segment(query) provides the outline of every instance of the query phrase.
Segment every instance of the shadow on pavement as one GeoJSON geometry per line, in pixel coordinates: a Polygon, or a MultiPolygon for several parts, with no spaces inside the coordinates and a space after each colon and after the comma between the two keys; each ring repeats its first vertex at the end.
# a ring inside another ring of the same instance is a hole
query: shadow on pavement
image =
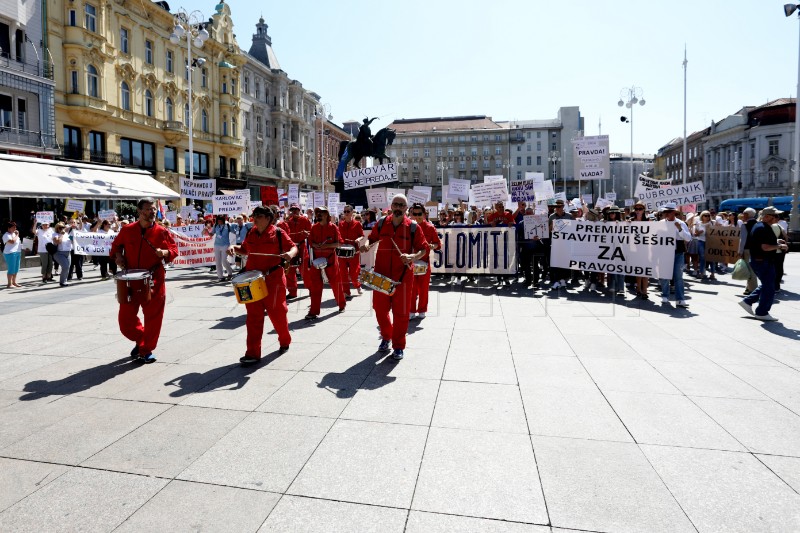
{"type": "Polygon", "coordinates": [[[784,327],[780,322],[766,322],[762,324],[762,329],[763,329],[775,335],[776,335],[795,340],[800,340],[800,330],[796,330],[784,327]]]}
{"type": "Polygon", "coordinates": [[[179,388],[169,394],[172,397],[179,397],[193,393],[198,393],[209,392],[222,389],[233,391],[243,388],[250,378],[249,374],[253,373],[260,365],[255,365],[247,367],[243,367],[239,365],[226,365],[225,367],[215,368],[202,373],[196,372],[189,373],[175,378],[165,383],[164,386],[174,386],[179,388]],[[226,368],[230,370],[220,376],[220,371],[226,368]],[[203,389],[211,383],[215,384],[213,388],[203,389]]]}
{"type": "Polygon", "coordinates": [[[141,367],[142,363],[137,362],[129,357],[125,357],[110,363],[83,370],[61,379],[52,381],[42,380],[31,381],[25,385],[23,390],[27,393],[18,399],[22,401],[34,400],[49,395],[68,395],[88,390],[126,372],[141,367]]]}
{"type": "Polygon", "coordinates": [[[327,373],[318,384],[317,387],[327,389],[335,393],[338,398],[350,398],[354,396],[359,389],[372,390],[379,388],[395,381],[396,377],[392,376],[388,376],[388,372],[398,364],[384,353],[380,352],[375,352],[346,370],[342,373],[327,373]],[[370,375],[375,370],[382,380],[366,380],[356,388],[347,388],[348,375],[356,374],[363,375],[370,375]],[[385,360],[381,364],[377,364],[383,359],[385,360]]]}

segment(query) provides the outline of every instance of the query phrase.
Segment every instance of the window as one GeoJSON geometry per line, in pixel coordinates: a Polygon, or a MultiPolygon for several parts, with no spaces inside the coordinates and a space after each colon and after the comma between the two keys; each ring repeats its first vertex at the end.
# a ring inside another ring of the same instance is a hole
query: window
{"type": "Polygon", "coordinates": [[[221,88],[222,86],[221,91],[223,94],[227,94],[228,93],[228,89],[227,76],[223,76],[223,78],[221,88]]]}
{"type": "Polygon", "coordinates": [[[145,91],[144,102],[145,114],[149,117],[153,117],[153,97],[152,93],[149,89],[145,91]]]}
{"type": "Polygon", "coordinates": [[[250,113],[245,113],[244,116],[245,121],[244,122],[244,127],[245,131],[250,131],[250,113]]]}
{"type": "Polygon", "coordinates": [[[526,163],[529,167],[532,163],[532,158],[531,156],[527,156],[526,161],[526,163]]]}
{"type": "Polygon", "coordinates": [[[236,88],[237,83],[235,78],[232,78],[231,81],[231,94],[235,96],[237,93],[237,86],[236,88]]]}
{"type": "Polygon", "coordinates": [[[87,91],[88,95],[97,98],[99,97],[99,91],[98,74],[97,69],[92,65],[87,66],[87,91]]]}
{"type": "Polygon", "coordinates": [[[259,99],[261,95],[261,90],[260,81],[256,80],[255,85],[255,95],[256,99],[259,99]]]}
{"type": "Polygon", "coordinates": [[[245,76],[244,79],[243,85],[243,89],[246,94],[249,94],[249,76],[245,76]]]}
{"type": "Polygon", "coordinates": [[[466,162],[462,161],[460,162],[459,163],[459,170],[466,170],[466,162]]]}
{"type": "Polygon", "coordinates": [[[129,85],[123,81],[121,85],[121,101],[123,110],[127,111],[131,111],[130,96],[130,92],[129,85]]]}
{"type": "Polygon", "coordinates": [[[553,137],[551,138],[557,138],[557,134],[556,132],[552,132],[551,136],[553,137]]]}
{"type": "Polygon", "coordinates": [[[518,146],[516,148],[519,153],[521,150],[521,145],[516,145],[518,146]]]}
{"type": "Polygon", "coordinates": [[[471,161],[471,168],[472,170],[476,170],[478,166],[477,163],[477,161],[471,161]]]}
{"type": "Polygon", "coordinates": [[[206,68],[202,68],[201,73],[201,87],[204,87],[203,88],[207,87],[208,76],[208,72],[206,68]]]}
{"type": "Polygon", "coordinates": [[[537,131],[536,134],[537,139],[540,139],[541,137],[541,131],[537,131]]]}
{"type": "MultiPolygon", "coordinates": [[[[193,154],[193,168],[194,174],[209,176],[209,157],[207,153],[198,152],[194,151],[193,154]]],[[[184,154],[185,168],[185,172],[188,173],[189,168],[189,153],[187,149],[184,154]]]]}
{"type": "Polygon", "coordinates": [[[208,126],[209,128],[208,121],[208,113],[204,108],[201,113],[201,127],[202,131],[208,133],[208,126]]]}
{"type": "Polygon", "coordinates": [[[498,146],[496,147],[495,148],[495,155],[502,155],[502,148],[498,146]]]}
{"type": "Polygon", "coordinates": [[[223,117],[222,128],[222,135],[224,136],[228,136],[228,124],[227,117],[223,117]]]}
{"type": "Polygon", "coordinates": [[[7,129],[13,128],[13,101],[11,96],[5,95],[0,95],[0,127],[7,129]]]}
{"type": "MultiPolygon", "coordinates": [[[[776,167],[770,167],[768,171],[768,184],[777,184],[779,175],[779,169],[776,167]]],[[[772,143],[772,141],[769,142],[772,143]]]]}
{"type": "Polygon", "coordinates": [[[96,7],[90,4],[85,4],[85,29],[92,32],[96,32],[96,15],[97,11],[96,7]]]}
{"type": "Polygon", "coordinates": [[[521,166],[522,162],[522,158],[521,157],[517,157],[516,160],[516,164],[517,166],[521,166]]]}
{"type": "Polygon", "coordinates": [[[153,63],[153,42],[149,40],[145,40],[145,63],[152,65],[153,63]]]}
{"type": "Polygon", "coordinates": [[[485,170],[489,170],[490,166],[490,161],[488,160],[484,160],[483,163],[483,169],[485,170]]]}
{"type": "Polygon", "coordinates": [[[18,116],[17,127],[20,130],[27,130],[27,115],[26,100],[18,97],[17,102],[17,112],[18,116]]]}
{"type": "Polygon", "coordinates": [[[174,121],[174,107],[172,99],[168,97],[165,102],[166,120],[170,122],[174,121]]]}
{"type": "Polygon", "coordinates": [[[518,180],[522,178],[522,171],[517,171],[516,176],[516,177],[518,180]]]}
{"type": "Polygon", "coordinates": [[[528,152],[532,151],[532,147],[531,143],[527,143],[526,148],[526,149],[528,152]]]}
{"type": "Polygon", "coordinates": [[[69,12],[68,18],[69,22],[68,21],[69,26],[77,26],[76,17],[76,10],[72,9],[69,12]]]}
{"type": "Polygon", "coordinates": [[[174,55],[172,51],[168,50],[166,53],[166,69],[168,73],[174,73],[174,55]]]}
{"type": "Polygon", "coordinates": [[[454,151],[453,148],[448,148],[447,150],[447,154],[448,156],[452,156],[454,155],[454,151]]]}
{"type": "Polygon", "coordinates": [[[187,102],[184,107],[184,123],[187,127],[189,126],[190,116],[190,110],[189,105],[187,102]]]}
{"type": "Polygon", "coordinates": [[[489,148],[485,146],[484,145],[482,152],[484,157],[485,156],[489,156],[489,148]]]}
{"type": "Polygon", "coordinates": [[[89,132],[90,152],[90,160],[94,162],[98,162],[102,163],[106,162],[105,145],[105,134],[101,132],[91,131],[89,132]]]}
{"type": "Polygon", "coordinates": [[[166,171],[177,172],[177,161],[176,148],[167,146],[165,146],[164,151],[164,170],[166,171]]]}
{"type": "Polygon", "coordinates": [[[80,129],[68,126],[64,126],[63,131],[63,144],[64,156],[69,159],[82,159],[82,146],[80,129]]]}
{"type": "Polygon", "coordinates": [[[238,124],[236,119],[235,117],[231,119],[231,136],[235,138],[239,136],[237,132],[238,128],[238,124]]]}
{"type": "Polygon", "coordinates": [[[558,143],[554,142],[552,143],[551,144],[551,150],[553,151],[557,151],[557,144],[558,143]]]}
{"type": "Polygon", "coordinates": [[[424,151],[424,157],[430,157],[430,150],[429,148],[425,148],[424,151]]]}
{"type": "Polygon", "coordinates": [[[460,147],[459,150],[459,156],[465,156],[466,152],[464,147],[460,147]]]}
{"type": "Polygon", "coordinates": [[[542,156],[537,156],[536,159],[536,165],[541,166],[542,164],[542,156]]]}
{"type": "Polygon", "coordinates": [[[502,167],[502,160],[499,160],[499,159],[495,161],[495,168],[497,169],[501,169],[502,167]]]}
{"type": "Polygon", "coordinates": [[[442,156],[443,151],[442,148],[438,147],[437,147],[435,151],[435,155],[438,156],[442,156]]]}
{"type": "Polygon", "coordinates": [[[419,157],[419,150],[418,148],[414,148],[412,151],[412,157],[419,157]]]}
{"type": "Polygon", "coordinates": [[[71,86],[71,93],[74,94],[79,94],[78,81],[78,72],[74,70],[70,72],[71,86]]]}
{"type": "Polygon", "coordinates": [[[768,155],[779,155],[779,139],[771,139],[769,140],[768,141],[768,155]]]}
{"type": "Polygon", "coordinates": [[[122,138],[120,142],[122,163],[124,165],[147,169],[155,170],[154,144],[132,139],[122,138]]]}
{"type": "Polygon", "coordinates": [[[120,51],[125,54],[130,54],[129,47],[129,30],[126,28],[120,28],[120,51]]]}
{"type": "MultiPolygon", "coordinates": [[[[536,145],[537,147],[537,151],[541,151],[541,141],[537,141],[536,145]]],[[[536,132],[539,133],[541,132],[536,132]]]]}
{"type": "Polygon", "coordinates": [[[476,156],[478,155],[478,151],[477,147],[472,147],[471,150],[471,156],[476,156]]]}

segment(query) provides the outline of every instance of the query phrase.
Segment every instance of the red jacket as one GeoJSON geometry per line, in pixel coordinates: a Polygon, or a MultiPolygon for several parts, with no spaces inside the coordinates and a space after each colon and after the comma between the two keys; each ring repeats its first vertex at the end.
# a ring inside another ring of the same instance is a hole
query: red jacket
{"type": "Polygon", "coordinates": [[[179,255],[177,246],[169,230],[162,226],[157,224],[145,229],[137,222],[124,226],[114,240],[109,254],[113,259],[119,251],[125,256],[126,269],[142,269],[151,270],[154,282],[163,283],[165,276],[165,271],[161,265],[162,259],[158,257],[153,247],[164,250],[168,250],[170,256],[163,258],[165,263],[169,263],[179,255]]]}
{"type": "Polygon", "coordinates": [[[352,220],[349,222],[342,220],[339,224],[340,233],[344,244],[355,245],[355,241],[364,235],[363,227],[357,220],[352,220]]]}
{"type": "Polygon", "coordinates": [[[289,229],[289,235],[293,242],[297,243],[298,247],[305,242],[308,236],[306,232],[310,232],[312,227],[311,221],[307,218],[303,216],[299,216],[297,217],[291,217],[286,220],[286,223],[289,229]]]}
{"type": "Polygon", "coordinates": [[[241,253],[248,256],[245,270],[257,270],[263,272],[275,266],[279,265],[283,260],[278,257],[272,257],[257,255],[248,255],[254,253],[279,254],[289,252],[295,244],[291,239],[286,231],[281,230],[280,245],[278,241],[277,228],[275,225],[270,225],[261,235],[254,226],[248,233],[241,246],[241,253]]]}
{"type": "MultiPolygon", "coordinates": [[[[436,227],[428,221],[423,220],[419,227],[424,235],[428,245],[435,244],[437,249],[441,249],[441,242],[436,227]]],[[[430,262],[430,250],[428,246],[428,250],[422,260],[430,262]]]]}
{"type": "Polygon", "coordinates": [[[342,239],[338,227],[334,224],[330,223],[323,225],[319,223],[315,223],[311,228],[308,240],[314,259],[324,257],[330,261],[335,255],[335,249],[314,249],[313,244],[322,244],[341,243],[342,239]]]}
{"type": "Polygon", "coordinates": [[[383,220],[381,229],[378,223],[373,227],[368,239],[370,243],[379,242],[375,257],[375,272],[387,276],[395,281],[400,281],[401,277],[406,282],[412,274],[402,275],[409,268],[402,263],[397,247],[403,254],[410,254],[427,249],[428,245],[422,230],[418,227],[415,233],[413,243],[411,241],[411,226],[412,222],[408,217],[404,217],[402,222],[396,229],[393,224],[391,216],[387,216],[383,220]]]}
{"type": "Polygon", "coordinates": [[[505,211],[500,212],[496,211],[492,211],[487,217],[487,224],[491,224],[496,221],[497,225],[503,225],[511,227],[515,225],[515,221],[513,215],[505,211]]]}

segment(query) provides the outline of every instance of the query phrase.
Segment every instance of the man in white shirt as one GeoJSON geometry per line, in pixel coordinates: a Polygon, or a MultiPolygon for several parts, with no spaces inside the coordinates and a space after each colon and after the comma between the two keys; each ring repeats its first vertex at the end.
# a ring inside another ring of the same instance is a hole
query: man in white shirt
{"type": "Polygon", "coordinates": [[[33,230],[37,238],[37,252],[40,258],[42,282],[53,281],[53,275],[54,261],[53,256],[47,251],[46,244],[53,244],[54,232],[48,223],[43,223],[37,230],[35,221],[33,230]]]}
{"type": "Polygon", "coordinates": [[[688,304],[684,298],[683,268],[684,264],[684,255],[686,251],[688,242],[692,241],[692,237],[687,225],[683,221],[676,218],[677,212],[677,205],[671,201],[661,206],[662,219],[674,226],[676,242],[672,280],[668,279],[660,279],[660,283],[662,291],[662,304],[668,304],[670,292],[670,281],[674,282],[675,295],[677,302],[677,307],[684,308],[688,308],[688,304]]]}

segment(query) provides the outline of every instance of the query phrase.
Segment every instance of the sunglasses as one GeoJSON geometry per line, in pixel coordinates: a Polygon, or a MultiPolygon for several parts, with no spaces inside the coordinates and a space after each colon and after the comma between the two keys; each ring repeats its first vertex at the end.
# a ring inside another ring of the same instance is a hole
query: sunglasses
{"type": "Polygon", "coordinates": [[[422,212],[416,212],[411,214],[413,215],[411,216],[424,216],[424,213],[422,212]]]}
{"type": "Polygon", "coordinates": [[[346,214],[347,213],[352,213],[352,210],[344,210],[343,212],[346,214]]]}
{"type": "Polygon", "coordinates": [[[407,204],[403,203],[392,203],[391,205],[394,207],[406,207],[407,204]]]}
{"type": "Polygon", "coordinates": [[[634,208],[635,211],[644,211],[644,208],[634,208]]]}

